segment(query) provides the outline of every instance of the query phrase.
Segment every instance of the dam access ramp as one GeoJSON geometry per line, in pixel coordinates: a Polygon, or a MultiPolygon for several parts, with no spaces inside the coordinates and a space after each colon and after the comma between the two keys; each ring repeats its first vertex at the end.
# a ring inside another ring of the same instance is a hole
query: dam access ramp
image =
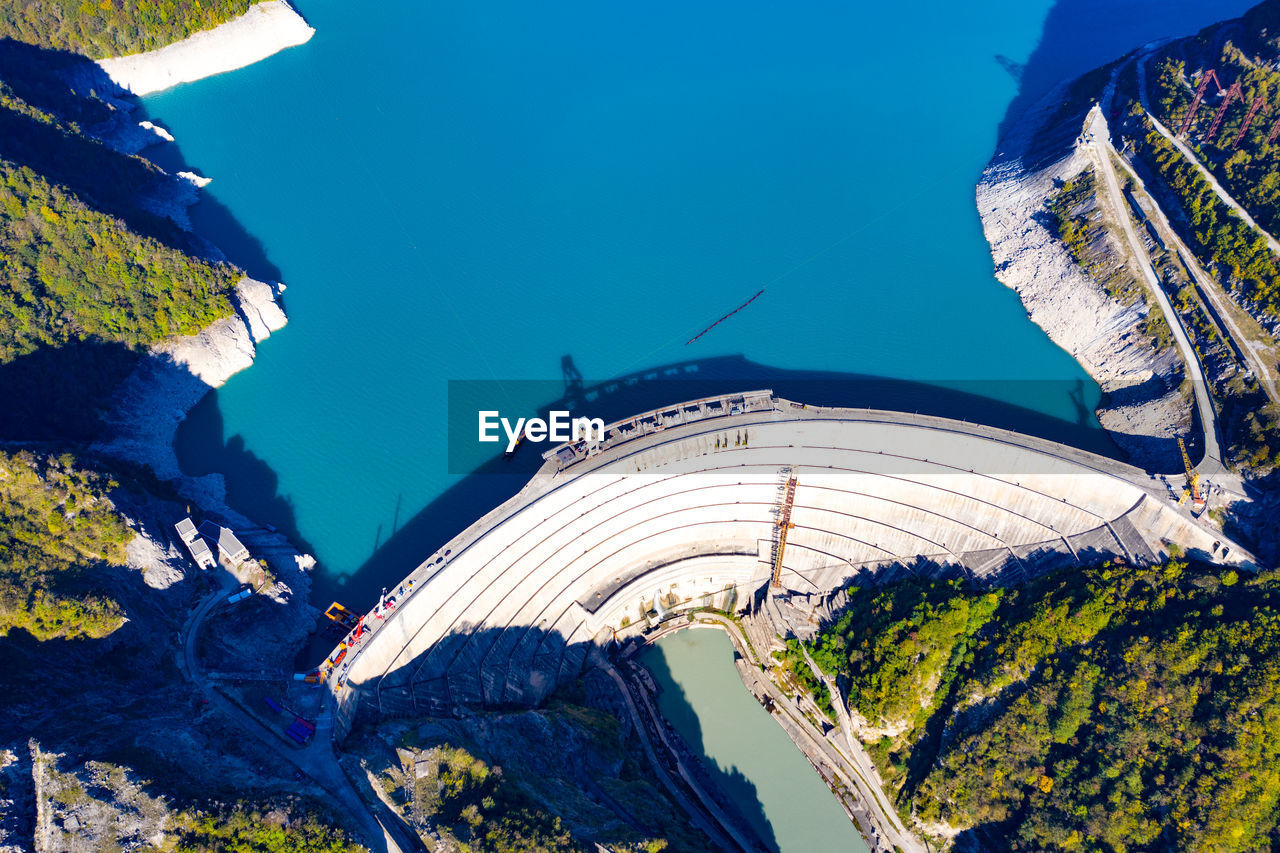
{"type": "Polygon", "coordinates": [[[703,399],[650,412],[607,426],[602,442],[564,445],[546,452],[542,466],[520,492],[476,522],[413,570],[401,585],[396,606],[327,674],[341,736],[358,715],[394,716],[449,712],[458,708],[537,704],[562,682],[579,677],[591,651],[640,634],[666,619],[701,607],[736,613],[761,604],[776,573],[775,598],[811,599],[857,582],[882,582],[906,572],[930,572],[983,584],[1007,583],[1065,566],[1115,559],[1139,565],[1159,560],[1175,543],[1186,552],[1223,562],[1249,564],[1250,555],[1179,505],[1161,480],[1124,463],[1042,439],[949,419],[876,410],[811,407],[760,391],[703,399]],[[776,550],[787,491],[785,551],[776,550]]]}

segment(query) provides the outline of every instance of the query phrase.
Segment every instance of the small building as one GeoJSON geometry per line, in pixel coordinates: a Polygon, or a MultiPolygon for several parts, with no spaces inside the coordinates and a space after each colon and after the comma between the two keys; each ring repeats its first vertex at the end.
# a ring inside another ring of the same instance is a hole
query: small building
{"type": "Polygon", "coordinates": [[[200,536],[193,521],[188,517],[179,522],[175,526],[176,531],[199,568],[206,570],[214,567],[216,562],[208,543],[200,536]]]}
{"type": "Polygon", "coordinates": [[[190,517],[186,517],[174,526],[182,542],[188,545],[199,535],[196,526],[190,517]]]}
{"type": "Polygon", "coordinates": [[[203,535],[217,544],[219,560],[229,568],[234,569],[250,557],[249,550],[238,539],[230,529],[207,521],[200,526],[200,531],[203,535]]]}
{"type": "Polygon", "coordinates": [[[186,544],[193,558],[199,567],[204,570],[210,569],[216,567],[216,561],[208,544],[203,538],[197,537],[194,541],[186,544]]]}

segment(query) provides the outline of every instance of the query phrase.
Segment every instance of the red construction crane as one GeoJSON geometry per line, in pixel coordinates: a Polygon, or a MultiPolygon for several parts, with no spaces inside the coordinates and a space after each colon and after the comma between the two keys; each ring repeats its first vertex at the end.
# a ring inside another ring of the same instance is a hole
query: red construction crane
{"type": "Polygon", "coordinates": [[[1278,116],[1272,126],[1267,139],[1268,144],[1272,143],[1280,133],[1280,116],[1278,116]]]}
{"type": "Polygon", "coordinates": [[[1241,127],[1232,145],[1233,150],[1237,148],[1243,139],[1252,121],[1259,111],[1265,104],[1265,97],[1259,95],[1253,101],[1241,127]]]}
{"type": "Polygon", "coordinates": [[[1239,81],[1237,79],[1227,91],[1226,95],[1214,121],[1206,137],[1206,141],[1210,142],[1214,139],[1219,128],[1225,116],[1226,111],[1236,98],[1242,98],[1243,96],[1239,81]]]}
{"type": "Polygon", "coordinates": [[[1197,111],[1202,102],[1204,95],[1211,79],[1216,85],[1220,93],[1223,88],[1213,69],[1209,69],[1202,77],[1194,96],[1193,101],[1179,130],[1177,135],[1184,135],[1190,127],[1197,111]]]}

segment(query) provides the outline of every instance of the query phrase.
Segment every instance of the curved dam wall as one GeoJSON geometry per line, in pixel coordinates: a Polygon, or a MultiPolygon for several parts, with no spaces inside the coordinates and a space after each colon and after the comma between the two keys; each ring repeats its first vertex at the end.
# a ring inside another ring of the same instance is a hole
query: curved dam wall
{"type": "Polygon", "coordinates": [[[337,702],[336,732],[343,735],[357,714],[396,715],[439,713],[454,707],[536,704],[561,682],[579,676],[591,650],[639,632],[679,610],[708,606],[733,612],[763,601],[770,580],[788,479],[796,482],[776,599],[801,602],[855,580],[879,582],[906,571],[952,574],[986,584],[1008,582],[1066,565],[1117,557],[1139,563],[1157,560],[1170,544],[1231,562],[1247,561],[1248,555],[1208,527],[1179,507],[1161,480],[1123,463],[1017,433],[937,418],[880,411],[804,407],[761,391],[682,404],[608,426],[604,442],[557,447],[522,491],[481,519],[414,570],[397,590],[398,606],[351,650],[326,681],[337,702]]]}

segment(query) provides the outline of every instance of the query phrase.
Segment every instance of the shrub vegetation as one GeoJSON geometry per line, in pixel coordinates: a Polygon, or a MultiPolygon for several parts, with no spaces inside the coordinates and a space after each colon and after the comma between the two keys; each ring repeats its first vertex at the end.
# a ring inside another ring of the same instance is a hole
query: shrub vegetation
{"type": "Polygon", "coordinates": [[[243,805],[211,811],[191,811],[178,814],[174,831],[176,843],[171,849],[176,853],[361,853],[365,848],[351,841],[343,831],[324,822],[314,812],[293,815],[282,809],[274,809],[269,812],[243,805]]]}
{"type": "Polygon", "coordinates": [[[44,47],[80,53],[95,59],[149,51],[180,40],[196,32],[216,26],[243,14],[252,4],[251,0],[3,0],[0,4],[0,36],[44,47]]]}
{"type": "Polygon", "coordinates": [[[21,628],[42,641],[54,638],[103,637],[122,624],[122,611],[114,599],[92,589],[93,571],[109,565],[123,565],[126,545],[134,535],[103,493],[115,483],[78,467],[71,455],[40,456],[24,451],[0,454],[0,636],[21,628]]]}

